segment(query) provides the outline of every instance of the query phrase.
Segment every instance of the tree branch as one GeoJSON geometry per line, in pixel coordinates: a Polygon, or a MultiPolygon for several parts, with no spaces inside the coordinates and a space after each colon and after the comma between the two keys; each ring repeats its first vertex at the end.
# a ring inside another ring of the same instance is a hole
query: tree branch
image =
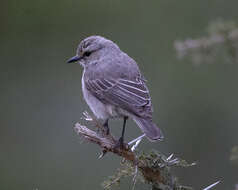
{"type": "MultiPolygon", "coordinates": [[[[156,151],[153,151],[148,154],[143,153],[139,155],[136,154],[135,149],[141,140],[142,136],[132,141],[135,145],[130,149],[129,145],[124,143],[122,147],[116,145],[118,141],[110,134],[111,133],[107,134],[106,130],[101,124],[95,117],[90,115],[86,112],[83,113],[85,120],[91,122],[96,129],[95,131],[79,123],[75,124],[74,128],[77,133],[78,134],[89,142],[99,145],[102,151],[102,153],[99,158],[103,157],[107,152],[111,152],[123,158],[126,167],[118,170],[117,175],[113,176],[113,180],[112,177],[109,182],[105,182],[104,188],[110,188],[114,184],[119,182],[121,177],[128,176],[134,176],[133,179],[135,185],[138,170],[142,177],[142,181],[145,183],[150,184],[153,190],[191,190],[191,187],[181,186],[176,179],[171,173],[171,166],[189,167],[195,165],[195,163],[189,164],[184,160],[177,158],[173,158],[173,154],[167,157],[164,155],[156,151]]],[[[210,185],[206,190],[212,187],[218,183],[210,185]]]]}
{"type": "Polygon", "coordinates": [[[127,144],[126,145],[125,143],[123,147],[118,147],[116,146],[117,140],[110,134],[106,135],[105,133],[101,134],[97,133],[94,131],[84,126],[79,123],[75,123],[75,131],[85,139],[100,146],[102,150],[103,155],[107,152],[111,152],[133,163],[133,165],[137,166],[139,168],[143,175],[146,180],[153,183],[160,183],[165,184],[165,179],[161,176],[160,172],[149,167],[148,167],[146,163],[141,160],[139,160],[134,152],[133,153],[127,144]]]}

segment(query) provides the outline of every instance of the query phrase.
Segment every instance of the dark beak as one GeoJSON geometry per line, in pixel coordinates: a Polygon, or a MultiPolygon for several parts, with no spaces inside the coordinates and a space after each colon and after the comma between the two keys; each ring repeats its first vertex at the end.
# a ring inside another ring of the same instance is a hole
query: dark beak
{"type": "Polygon", "coordinates": [[[78,55],[77,55],[73,57],[68,60],[67,63],[71,63],[79,61],[79,60],[83,58],[78,55]]]}

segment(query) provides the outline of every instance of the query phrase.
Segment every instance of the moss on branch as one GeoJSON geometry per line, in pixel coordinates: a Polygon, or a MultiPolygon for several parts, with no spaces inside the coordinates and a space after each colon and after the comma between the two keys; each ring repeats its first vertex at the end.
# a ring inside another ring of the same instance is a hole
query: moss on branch
{"type": "Polygon", "coordinates": [[[154,150],[148,153],[140,153],[130,148],[128,144],[125,144],[121,147],[116,146],[117,140],[110,134],[106,134],[106,132],[100,123],[96,119],[94,116],[92,116],[85,112],[84,115],[84,119],[92,123],[94,128],[97,130],[95,131],[79,123],[76,123],[74,128],[79,135],[88,141],[95,144],[99,145],[102,151],[100,158],[104,156],[107,152],[111,152],[123,158],[122,168],[118,169],[116,174],[112,176],[102,184],[105,189],[110,189],[113,185],[118,184],[123,177],[132,176],[135,185],[136,179],[140,179],[141,182],[146,183],[151,185],[152,189],[169,190],[175,190],[179,189],[190,190],[190,187],[182,186],[178,183],[177,179],[172,175],[171,171],[171,167],[174,166],[187,167],[195,164],[189,164],[185,161],[181,159],[173,158],[173,154],[168,157],[159,152],[154,150]]]}

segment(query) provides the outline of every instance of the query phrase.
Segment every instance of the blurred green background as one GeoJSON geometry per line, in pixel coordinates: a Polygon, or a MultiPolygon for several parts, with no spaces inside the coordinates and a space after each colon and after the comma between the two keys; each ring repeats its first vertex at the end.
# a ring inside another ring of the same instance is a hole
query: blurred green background
{"type": "MultiPolygon", "coordinates": [[[[100,152],[97,146],[87,143],[83,143],[73,130],[73,123],[80,120],[83,111],[89,109],[83,99],[81,91],[81,77],[82,69],[78,64],[67,65],[66,60],[75,54],[77,45],[83,38],[95,34],[104,36],[116,42],[122,50],[126,52],[137,61],[143,73],[147,79],[154,107],[154,120],[161,128],[165,135],[165,142],[151,143],[145,139],[140,146],[141,150],[156,149],[168,155],[172,153],[191,162],[197,161],[199,165],[186,169],[179,169],[174,171],[182,184],[189,185],[197,189],[204,187],[218,180],[223,181],[215,188],[219,190],[233,189],[238,180],[238,167],[229,161],[231,148],[238,143],[238,65],[221,63],[213,64],[203,64],[196,66],[187,60],[178,61],[173,45],[174,41],[178,39],[182,40],[188,37],[199,37],[204,34],[208,23],[216,19],[221,18],[238,22],[238,0],[212,0],[206,1],[182,0],[178,1],[170,0],[153,0],[149,1],[135,0],[130,1],[108,0],[64,0],[54,1],[40,0],[36,1],[28,0],[11,0],[1,2],[0,13],[0,92],[0,190],[37,190],[102,189],[100,185],[107,176],[112,175],[119,166],[120,158],[108,153],[101,161],[97,159],[100,152]]],[[[130,120],[125,136],[128,141],[141,134],[140,129],[130,120]]],[[[121,130],[122,120],[110,122],[113,133],[118,136],[121,130]]],[[[122,181],[120,189],[131,189],[131,180],[122,181]]],[[[149,189],[146,185],[137,184],[135,189],[149,189]]]]}

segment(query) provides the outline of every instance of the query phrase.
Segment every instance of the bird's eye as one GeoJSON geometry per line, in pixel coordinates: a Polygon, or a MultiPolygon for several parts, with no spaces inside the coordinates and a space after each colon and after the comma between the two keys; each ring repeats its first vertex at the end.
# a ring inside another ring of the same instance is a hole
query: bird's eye
{"type": "Polygon", "coordinates": [[[89,55],[90,57],[91,52],[87,51],[84,53],[84,56],[88,57],[89,55]]]}

